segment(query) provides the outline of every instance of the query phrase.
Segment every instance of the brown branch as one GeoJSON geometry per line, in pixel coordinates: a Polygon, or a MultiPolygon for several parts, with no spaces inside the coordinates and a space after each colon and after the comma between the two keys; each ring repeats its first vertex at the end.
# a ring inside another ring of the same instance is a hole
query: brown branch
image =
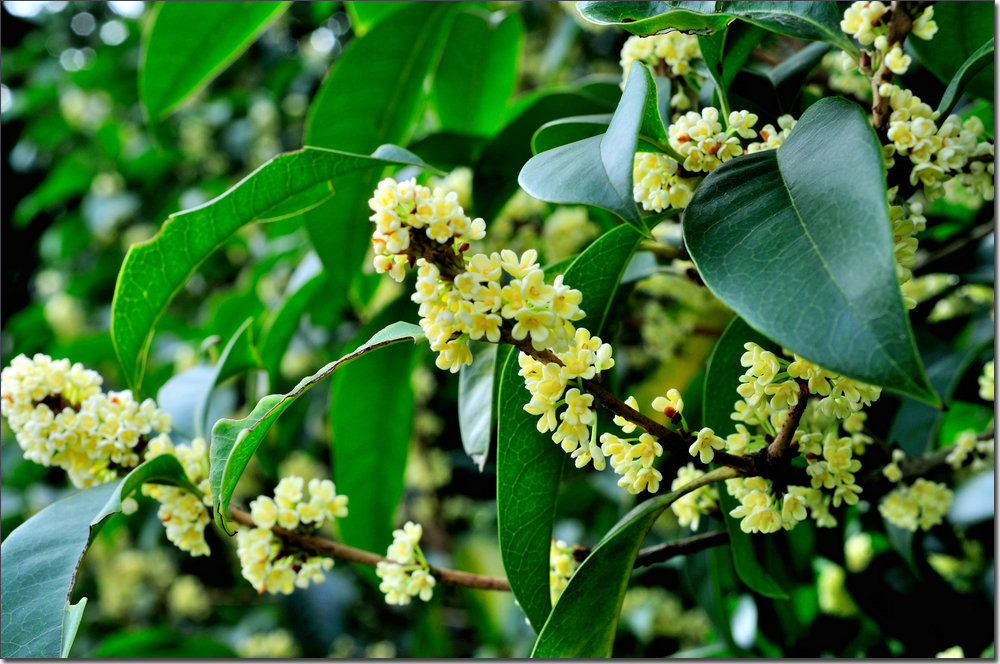
{"type": "Polygon", "coordinates": [[[784,457],[796,431],[797,427],[806,408],[810,392],[807,382],[801,379],[796,380],[799,387],[799,394],[797,403],[790,408],[782,425],[776,437],[767,447],[767,456],[770,464],[774,464],[784,457]]]}
{"type": "MultiPolygon", "coordinates": [[[[873,125],[882,140],[887,130],[886,121],[889,116],[889,98],[881,96],[879,89],[882,83],[892,82],[893,74],[886,65],[883,59],[878,70],[873,72],[871,83],[873,95],[872,115],[873,125]]],[[[915,11],[921,3],[905,3],[898,0],[893,0],[889,12],[887,41],[890,49],[896,44],[902,46],[913,26],[913,22],[906,5],[913,4],[915,11]]]]}
{"type": "MultiPolygon", "coordinates": [[[[323,555],[375,567],[380,561],[389,561],[386,557],[324,538],[316,534],[308,535],[275,526],[271,529],[276,535],[302,548],[323,555]]],[[[432,566],[429,571],[441,582],[451,585],[490,590],[510,591],[509,582],[504,578],[492,577],[460,571],[434,567],[432,566]]],[[[250,514],[231,505],[229,511],[231,518],[240,524],[255,527],[250,514]]]]}
{"type": "Polygon", "coordinates": [[[665,561],[673,557],[695,553],[712,547],[727,544],[729,540],[729,534],[725,529],[693,536],[687,538],[650,547],[640,550],[635,562],[634,567],[638,568],[665,561]]]}

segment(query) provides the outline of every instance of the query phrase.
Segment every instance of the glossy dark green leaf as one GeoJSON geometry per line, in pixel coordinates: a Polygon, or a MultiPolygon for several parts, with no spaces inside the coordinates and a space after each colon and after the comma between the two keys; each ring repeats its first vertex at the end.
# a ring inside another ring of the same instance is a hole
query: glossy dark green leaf
{"type": "Polygon", "coordinates": [[[311,376],[305,378],[291,391],[285,394],[273,394],[265,397],[259,401],[248,416],[240,420],[222,419],[215,423],[211,436],[210,484],[215,504],[215,521],[228,532],[227,523],[228,507],[237,483],[264,436],[280,415],[300,396],[344,365],[373,350],[406,340],[418,342],[424,338],[422,330],[418,326],[400,322],[391,325],[376,334],[356,350],[328,364],[311,376]]]}
{"type": "Polygon", "coordinates": [[[577,9],[587,21],[600,25],[612,25],[638,35],[650,35],[664,30],[672,29],[691,34],[708,34],[724,27],[732,17],[722,14],[716,13],[716,2],[613,1],[599,0],[578,2],[577,9]]]}
{"type": "Polygon", "coordinates": [[[144,40],[139,77],[139,86],[144,107],[150,120],[159,120],[199,91],[243,53],[264,29],[287,9],[291,2],[242,2],[169,2],[158,5],[144,40]]]}
{"type": "Polygon", "coordinates": [[[605,133],[612,117],[612,114],[594,114],[562,118],[548,122],[538,128],[532,137],[531,142],[532,151],[536,154],[578,141],[605,133]]]}
{"type": "Polygon", "coordinates": [[[790,111],[803,86],[824,56],[831,48],[829,43],[817,42],[808,45],[776,65],[766,73],[774,88],[779,111],[784,112],[790,111]]]}
{"type": "Polygon", "coordinates": [[[472,342],[473,356],[473,364],[462,367],[459,373],[458,402],[458,418],[463,448],[481,472],[488,459],[492,434],[496,420],[496,413],[494,407],[497,382],[495,378],[497,371],[497,346],[484,342],[472,342]]]}
{"type": "MultiPolygon", "coordinates": [[[[728,99],[727,92],[736,75],[765,33],[763,29],[741,21],[735,21],[724,29],[716,31],[710,35],[698,37],[701,54],[710,75],[715,84],[715,94],[724,100],[728,99]]],[[[726,100],[722,106],[731,110],[740,110],[733,109],[726,100]]],[[[728,121],[727,117],[722,119],[728,121]]]]}
{"type": "Polygon", "coordinates": [[[7,535],[0,549],[0,566],[3,570],[0,587],[3,600],[0,604],[0,655],[5,658],[57,658],[69,652],[85,604],[69,605],[69,599],[83,555],[107,517],[121,511],[121,501],[146,481],[191,487],[176,457],[164,455],[145,462],[120,481],[75,493],[46,507],[7,535]]]}
{"type": "Polygon", "coordinates": [[[959,97],[964,90],[976,76],[981,71],[994,62],[994,39],[992,38],[973,53],[959,68],[948,85],[937,108],[942,117],[947,117],[957,102],[959,97]]]}
{"type": "MultiPolygon", "coordinates": [[[[333,68],[314,97],[307,118],[303,144],[332,149],[368,153],[375,147],[385,143],[406,144],[426,103],[425,81],[436,65],[457,3],[412,3],[381,18],[364,36],[353,41],[334,63],[333,68]]],[[[343,307],[351,282],[359,272],[370,242],[371,228],[367,203],[383,171],[383,165],[376,164],[337,181],[337,197],[302,215],[309,237],[327,272],[330,299],[326,306],[336,310],[343,307]]]]}
{"type": "MultiPolygon", "coordinates": [[[[744,344],[752,341],[766,348],[772,346],[771,341],[752,328],[739,317],[735,317],[716,344],[709,362],[704,387],[703,416],[703,426],[712,428],[715,433],[723,437],[736,432],[735,423],[730,416],[733,410],[733,403],[739,399],[736,389],[739,384],[739,377],[746,370],[740,363],[740,358],[745,351],[744,344]]],[[[739,577],[749,588],[762,595],[774,598],[787,598],[787,594],[763,566],[755,549],[753,535],[743,532],[740,526],[740,520],[730,516],[729,512],[737,507],[738,503],[726,490],[724,485],[719,485],[720,508],[729,535],[734,567],[739,577]]]]}
{"type": "MultiPolygon", "coordinates": [[[[112,304],[111,334],[117,355],[133,391],[140,392],[147,354],[155,325],[167,305],[199,265],[226,240],[246,224],[287,218],[316,205],[339,193],[339,181],[349,174],[374,167],[380,168],[398,161],[314,148],[305,149],[281,155],[263,165],[219,197],[199,207],[171,215],[154,238],[130,248],[121,267],[112,304]]],[[[419,163],[410,158],[406,163],[419,163]]]]}
{"type": "Polygon", "coordinates": [[[531,139],[535,131],[544,123],[560,118],[582,114],[608,113],[614,110],[614,104],[588,93],[564,90],[553,90],[534,94],[521,104],[521,108],[491,142],[484,147],[475,165],[473,187],[476,213],[489,221],[493,219],[517,189],[517,173],[532,156],[531,139]]]}
{"type": "Polygon", "coordinates": [[[594,1],[578,3],[578,9],[586,20],[601,25],[613,25],[637,35],[648,35],[672,29],[691,34],[705,35],[724,28],[735,16],[773,32],[803,39],[827,41],[855,54],[858,49],[839,27],[840,15],[835,3],[825,2],[638,2],[594,1]]]}
{"type": "Polygon", "coordinates": [[[732,160],[708,175],[697,190],[683,217],[684,241],[706,285],[753,327],[777,342],[828,369],[938,405],[939,401],[924,373],[898,286],[887,207],[884,170],[879,145],[861,107],[842,98],[828,98],[811,105],[780,150],[760,152],[732,160]]]}
{"type": "MultiPolygon", "coordinates": [[[[923,40],[912,35],[907,40],[907,46],[913,49],[921,63],[946,85],[954,79],[965,62],[994,36],[995,8],[991,3],[971,2],[941,2],[933,4],[934,20],[939,29],[931,40],[923,40]]],[[[968,83],[967,89],[969,93],[992,101],[995,95],[995,68],[991,62],[968,83]]]]}
{"type": "Polygon", "coordinates": [[[605,134],[581,140],[534,156],[523,166],[517,180],[525,191],[536,198],[555,203],[583,203],[603,208],[615,214],[642,232],[646,230],[633,199],[632,188],[633,160],[640,128],[650,106],[657,116],[655,89],[649,70],[637,60],[632,66],[625,90],[605,134]]]}
{"type": "Polygon", "coordinates": [[[491,136],[499,129],[506,115],[508,104],[517,82],[518,61],[522,45],[524,28],[519,14],[513,13],[501,17],[475,8],[471,8],[457,14],[445,44],[440,63],[434,77],[432,95],[442,129],[491,136]]]}
{"type": "MultiPolygon", "coordinates": [[[[553,609],[537,639],[532,658],[608,658],[612,656],[612,648],[619,615],[635,560],[647,533],[659,516],[677,499],[699,485],[690,485],[684,490],[679,490],[652,498],[635,507],[609,531],[576,570],[553,609]]],[[[724,468],[713,471],[702,478],[703,483],[711,482],[714,477],[732,476],[732,469],[724,468]]]]}
{"type": "MultiPolygon", "coordinates": [[[[537,417],[524,412],[523,405],[528,401],[523,379],[519,374],[518,350],[498,354],[498,360],[504,362],[499,379],[497,465],[497,493],[499,536],[501,555],[515,597],[536,631],[541,629],[551,608],[549,590],[549,556],[555,507],[562,468],[567,456],[551,439],[550,434],[540,434],[536,428],[537,417]]],[[[582,291],[586,317],[577,323],[599,335],[622,276],[642,236],[629,226],[618,226],[594,242],[572,262],[565,272],[565,284],[582,291]]]]}
{"type": "MultiPolygon", "coordinates": [[[[338,493],[350,496],[349,515],[338,520],[340,539],[349,545],[372,551],[384,552],[391,543],[395,512],[403,494],[405,469],[411,441],[415,406],[410,377],[416,356],[416,347],[411,344],[396,344],[374,353],[369,353],[339,370],[331,379],[329,407],[333,477],[338,493]]],[[[385,321],[377,319],[365,327],[348,349],[358,348],[385,321]]]]}

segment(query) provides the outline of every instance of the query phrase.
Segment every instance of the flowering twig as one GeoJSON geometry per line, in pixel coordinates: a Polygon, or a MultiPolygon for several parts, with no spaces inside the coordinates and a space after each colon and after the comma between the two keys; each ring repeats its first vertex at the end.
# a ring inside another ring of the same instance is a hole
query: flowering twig
{"type": "Polygon", "coordinates": [[[650,547],[640,550],[635,563],[636,568],[643,567],[662,562],[674,557],[698,552],[712,547],[726,544],[729,540],[729,533],[723,530],[696,535],[691,537],[650,547]]]}
{"type": "MultiPolygon", "coordinates": [[[[381,561],[390,561],[385,556],[339,543],[314,534],[304,534],[274,526],[272,530],[276,535],[306,550],[331,557],[374,567],[381,561]]],[[[509,591],[511,587],[506,579],[435,567],[431,566],[430,571],[439,581],[452,585],[479,589],[509,591]]],[[[255,526],[250,514],[231,505],[229,511],[231,518],[238,523],[251,527],[255,526]]]]}
{"type": "Polygon", "coordinates": [[[800,387],[797,403],[789,409],[786,417],[776,437],[767,447],[767,455],[769,463],[775,463],[784,457],[804,412],[809,398],[809,387],[806,381],[800,379],[796,381],[800,387]]]}
{"type": "MultiPolygon", "coordinates": [[[[893,72],[883,64],[878,70],[872,73],[872,90],[873,94],[872,109],[873,126],[883,138],[887,130],[886,121],[890,113],[889,107],[890,101],[888,97],[881,95],[879,89],[882,83],[892,82],[893,72]]],[[[913,21],[903,2],[894,0],[889,11],[888,33],[887,37],[889,47],[895,44],[902,46],[907,36],[913,27],[913,21]]],[[[919,5],[924,3],[905,3],[919,5]]]]}

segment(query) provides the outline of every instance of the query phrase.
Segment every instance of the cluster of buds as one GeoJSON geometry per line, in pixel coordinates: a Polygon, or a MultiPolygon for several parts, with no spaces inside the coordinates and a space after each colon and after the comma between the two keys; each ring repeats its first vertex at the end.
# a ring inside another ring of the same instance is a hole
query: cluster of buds
{"type": "Polygon", "coordinates": [[[901,528],[913,531],[919,529],[928,530],[942,521],[945,514],[949,511],[953,497],[952,491],[945,485],[919,477],[912,485],[900,485],[885,496],[879,506],[879,511],[886,520],[901,528]]]}
{"type": "Polygon", "coordinates": [[[633,61],[637,60],[651,66],[656,67],[662,62],[673,76],[684,76],[691,72],[691,61],[701,57],[700,49],[697,37],[676,31],[646,37],[632,36],[627,39],[622,48],[620,56],[620,63],[626,80],[633,61]]]}
{"type": "Polygon", "coordinates": [[[648,211],[661,212],[669,208],[685,209],[690,201],[697,183],[694,179],[682,177],[678,172],[678,162],[665,154],[657,153],[639,152],[634,156],[633,175],[633,199],[648,211]]]}
{"type": "Polygon", "coordinates": [[[117,479],[123,471],[139,464],[141,449],[152,440],[170,432],[170,416],[157,408],[153,399],[136,402],[130,391],[101,392],[102,376],[78,363],[71,366],[69,360],[52,360],[48,355],[36,354],[32,359],[20,354],[0,374],[0,411],[7,420],[26,458],[42,465],[64,468],[75,487],[85,488],[117,479]]]}
{"type": "MultiPolygon", "coordinates": [[[[873,45],[874,53],[866,55],[870,62],[870,68],[876,72],[885,69],[895,74],[904,74],[911,63],[911,57],[904,53],[901,41],[890,42],[891,33],[887,19],[891,16],[889,7],[881,1],[855,1],[844,13],[840,26],[844,32],[854,37],[862,45],[873,45]]],[[[933,19],[933,7],[929,6],[912,21],[911,34],[925,40],[932,39],[938,28],[933,19]]]]}
{"type": "Polygon", "coordinates": [[[175,456],[181,464],[188,478],[199,491],[197,495],[179,487],[154,484],[143,484],[142,493],[159,501],[158,517],[164,525],[168,540],[180,549],[189,552],[192,556],[209,555],[210,551],[204,537],[204,530],[211,520],[210,511],[213,504],[209,478],[209,446],[203,438],[195,438],[189,445],[175,446],[168,436],[160,436],[150,442],[145,454],[146,460],[165,454],[175,456]]]}
{"type": "Polygon", "coordinates": [[[386,603],[392,605],[408,605],[413,597],[418,597],[425,602],[431,600],[436,582],[419,544],[422,534],[422,526],[408,521],[404,527],[393,531],[394,542],[389,546],[386,556],[388,560],[377,562],[376,573],[381,580],[379,588],[385,595],[386,603]]]}
{"type": "Polygon", "coordinates": [[[552,539],[550,550],[550,602],[555,605],[579,564],[574,554],[576,548],[561,540],[552,539]]]}
{"type": "Polygon", "coordinates": [[[953,468],[957,470],[964,466],[971,458],[970,468],[974,471],[979,471],[994,467],[994,448],[995,442],[992,436],[980,439],[975,430],[965,430],[958,435],[950,452],[946,458],[946,462],[953,468]]]}
{"type": "Polygon", "coordinates": [[[718,109],[709,106],[702,109],[701,113],[690,111],[678,117],[668,128],[668,138],[670,146],[684,159],[682,167],[689,172],[711,172],[728,160],[743,155],[744,150],[737,135],[741,138],[748,139],[755,138],[758,134],[753,128],[758,119],[755,114],[744,111],[733,111],[728,118],[728,128],[724,131],[720,121],[718,109]]]}
{"type": "Polygon", "coordinates": [[[896,155],[908,157],[912,167],[909,178],[912,185],[922,185],[924,194],[929,201],[944,195],[944,183],[954,178],[965,188],[987,200],[993,200],[994,144],[984,139],[985,129],[981,120],[974,116],[964,122],[956,115],[951,115],[938,126],[939,114],[910,91],[890,83],[882,83],[878,93],[888,100],[891,111],[886,137],[890,142],[886,147],[887,165],[892,166],[896,155]]]}
{"type": "Polygon", "coordinates": [[[325,579],[324,573],[333,566],[333,559],[316,555],[297,547],[273,531],[275,527],[309,534],[334,521],[347,515],[347,497],[336,494],[335,485],[329,480],[311,479],[307,486],[302,477],[289,476],[281,479],[275,489],[274,498],[260,496],[250,503],[253,528],[240,530],[237,534],[237,551],[243,575],[259,593],[291,594],[295,587],[305,588],[311,583],[322,583],[325,579]],[[305,491],[308,487],[308,499],[305,491]]]}

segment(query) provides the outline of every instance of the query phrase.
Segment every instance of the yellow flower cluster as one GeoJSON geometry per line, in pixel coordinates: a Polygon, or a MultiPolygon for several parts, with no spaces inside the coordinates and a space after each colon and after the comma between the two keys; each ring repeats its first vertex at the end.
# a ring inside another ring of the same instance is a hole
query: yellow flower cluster
{"type": "Polygon", "coordinates": [[[893,154],[908,157],[913,167],[909,178],[912,185],[921,184],[928,201],[944,196],[944,182],[956,177],[963,186],[987,200],[993,200],[994,146],[989,140],[983,140],[985,129],[981,120],[974,116],[964,122],[956,115],[949,116],[939,127],[936,123],[939,114],[911,92],[894,84],[882,83],[879,94],[889,99],[891,110],[887,134],[891,147],[887,146],[891,166],[893,154]]]}
{"type": "Polygon", "coordinates": [[[100,388],[102,381],[100,375],[78,363],[71,366],[69,360],[53,360],[47,355],[37,354],[32,359],[20,354],[0,374],[0,411],[6,418],[26,458],[46,466],[56,466],[65,469],[75,487],[84,488],[107,482],[119,477],[119,471],[137,465],[140,459],[135,449],[152,438],[166,435],[170,429],[170,417],[150,399],[137,403],[129,391],[103,393],[100,388]]]}
{"type": "Polygon", "coordinates": [[[846,574],[844,569],[837,564],[827,561],[823,561],[817,580],[818,602],[820,611],[826,614],[843,617],[849,617],[857,614],[858,608],[848,592],[846,586],[846,574]]]}
{"type": "Polygon", "coordinates": [[[780,147],[787,138],[797,122],[795,118],[788,114],[780,116],[777,120],[778,128],[770,124],[766,124],[759,132],[759,137],[763,140],[760,142],[754,142],[747,145],[746,149],[747,153],[754,153],[780,147]]]}
{"type": "Polygon", "coordinates": [[[633,199],[642,205],[645,210],[659,212],[672,207],[679,209],[686,208],[692,197],[697,182],[693,179],[678,176],[678,162],[667,155],[658,153],[638,152],[634,156],[633,177],[633,199]]]}
{"type": "Polygon", "coordinates": [[[913,280],[911,268],[916,265],[916,253],[918,242],[915,235],[926,229],[926,219],[923,214],[923,205],[918,201],[910,201],[902,205],[894,205],[898,187],[893,187],[889,192],[889,214],[893,235],[897,277],[900,283],[903,294],[904,305],[909,309],[915,308],[918,299],[913,295],[919,295],[920,285],[911,285],[913,280]]]}
{"type": "Polygon", "coordinates": [[[582,246],[599,235],[601,229],[589,219],[586,208],[582,206],[567,207],[561,206],[545,219],[543,226],[542,239],[544,246],[544,254],[547,261],[552,262],[559,261],[572,255],[582,246]]]}
{"type": "Polygon", "coordinates": [[[432,598],[436,581],[419,545],[419,541],[422,536],[422,527],[418,524],[408,521],[404,527],[393,531],[394,539],[387,552],[388,561],[380,561],[376,567],[376,573],[381,580],[379,588],[385,595],[386,603],[392,605],[408,605],[413,597],[417,597],[426,602],[432,598]]]}
{"type": "Polygon", "coordinates": [[[167,594],[167,607],[170,614],[177,619],[202,620],[211,613],[212,605],[207,591],[204,585],[197,576],[189,575],[182,575],[176,577],[171,584],[167,594]]]}
{"type": "Polygon", "coordinates": [[[553,539],[550,548],[550,595],[551,603],[555,605],[579,564],[573,554],[575,548],[560,540],[553,539]]]}
{"type": "Polygon", "coordinates": [[[680,155],[684,157],[683,168],[691,172],[711,172],[724,162],[745,153],[739,139],[734,134],[746,139],[757,137],[757,133],[753,128],[758,119],[755,114],[744,111],[733,111],[728,118],[728,129],[724,131],[719,120],[719,111],[713,107],[704,107],[700,114],[691,110],[683,115],[678,116],[668,129],[668,138],[670,146],[680,155]]]}
{"type": "Polygon", "coordinates": [[[691,72],[690,61],[701,57],[699,45],[697,37],[674,31],[646,37],[632,36],[627,39],[621,50],[620,61],[623,71],[623,85],[628,76],[633,61],[638,60],[646,64],[656,66],[661,60],[669,67],[672,74],[676,76],[683,76],[691,72]]]}
{"type": "Polygon", "coordinates": [[[244,576],[260,594],[267,591],[273,594],[291,594],[295,587],[305,588],[311,583],[322,583],[325,579],[324,572],[333,567],[333,559],[309,554],[301,550],[290,550],[283,545],[283,540],[272,531],[275,526],[288,530],[312,532],[333,520],[347,515],[347,497],[336,494],[334,483],[329,480],[313,479],[309,481],[307,499],[305,481],[299,476],[289,476],[281,479],[275,489],[274,498],[260,496],[250,503],[251,517],[256,527],[249,529],[241,529],[237,534],[237,552],[244,576]]]}
{"type": "Polygon", "coordinates": [[[145,455],[146,460],[165,454],[173,455],[180,461],[188,478],[201,492],[201,497],[181,488],[167,485],[143,484],[142,493],[161,502],[157,515],[165,527],[167,538],[181,550],[189,552],[194,556],[209,555],[210,551],[204,537],[204,530],[211,520],[210,511],[213,504],[209,480],[209,446],[203,438],[196,438],[187,446],[175,446],[167,436],[162,436],[151,441],[145,455]]]}
{"type": "Polygon", "coordinates": [[[978,379],[979,389],[979,394],[980,398],[990,401],[994,401],[995,397],[995,386],[994,361],[991,360],[984,365],[982,376],[981,374],[978,379]]]}
{"type": "Polygon", "coordinates": [[[958,434],[951,450],[946,458],[946,462],[954,469],[960,469],[969,458],[973,459],[970,468],[974,471],[978,471],[993,467],[994,461],[994,438],[988,438],[980,441],[975,430],[965,430],[958,434]]]}
{"type": "Polygon", "coordinates": [[[940,523],[950,508],[953,497],[952,491],[945,485],[919,477],[912,485],[897,487],[883,498],[879,506],[879,511],[886,520],[901,528],[913,531],[920,529],[927,530],[940,523]]]}
{"type": "Polygon", "coordinates": [[[458,194],[438,188],[433,190],[417,184],[414,179],[398,183],[389,177],[380,182],[369,204],[373,212],[370,219],[377,225],[372,237],[375,254],[374,265],[377,273],[387,273],[398,282],[402,281],[407,266],[413,262],[410,258],[411,234],[414,230],[423,230],[426,238],[443,245],[450,243],[456,250],[471,241],[485,237],[485,222],[481,219],[472,219],[466,216],[458,201],[458,194]]]}
{"type": "MultiPolygon", "coordinates": [[[[714,487],[707,485],[685,494],[671,504],[671,509],[677,517],[680,526],[690,526],[694,531],[698,528],[701,515],[713,511],[717,506],[717,497],[714,487]]],[[[671,484],[671,491],[677,490],[703,476],[705,472],[695,467],[692,462],[679,469],[676,477],[671,484]]]]}
{"type": "MultiPolygon", "coordinates": [[[[911,62],[911,56],[904,54],[901,42],[889,43],[889,28],[885,18],[890,8],[885,4],[877,0],[872,2],[862,1],[854,2],[845,12],[840,25],[844,32],[853,36],[863,45],[873,45],[875,49],[873,56],[873,68],[877,71],[886,68],[895,74],[905,74],[911,62]]],[[[911,34],[925,40],[931,39],[938,29],[933,19],[933,7],[928,7],[912,23],[911,34]]]]}
{"type": "MultiPolygon", "coordinates": [[[[748,454],[767,446],[765,435],[773,438],[781,428],[789,410],[801,399],[798,380],[807,383],[810,397],[792,441],[805,461],[811,486],[790,486],[778,496],[770,480],[758,477],[730,479],[726,483],[727,491],[741,502],[730,514],[741,519],[741,528],[746,532],[770,532],[791,528],[811,514],[819,526],[828,527],[837,524],[828,509],[844,504],[856,504],[862,488],[854,482],[861,463],[854,456],[863,452],[872,439],[862,433],[865,415],[861,410],[880,396],[881,389],[830,372],[793,354],[791,362],[753,343],[747,343],[740,363],[747,368],[736,391],[742,398],[736,403],[731,417],[739,422],[735,432],[723,440],[710,429],[702,429],[688,452],[708,463],[718,449],[734,455],[748,454]],[[756,433],[747,427],[760,428],[764,433],[756,433]]],[[[696,517],[712,509],[711,495],[680,500],[674,511],[687,523],[697,524],[696,517]]],[[[690,469],[683,469],[677,479],[695,479],[690,469]]],[[[674,488],[687,482],[675,480],[674,488]]]]}
{"type": "Polygon", "coordinates": [[[254,659],[289,659],[298,657],[300,653],[298,646],[291,632],[285,629],[277,629],[269,632],[254,633],[244,638],[237,643],[235,648],[240,657],[254,659]]]}

